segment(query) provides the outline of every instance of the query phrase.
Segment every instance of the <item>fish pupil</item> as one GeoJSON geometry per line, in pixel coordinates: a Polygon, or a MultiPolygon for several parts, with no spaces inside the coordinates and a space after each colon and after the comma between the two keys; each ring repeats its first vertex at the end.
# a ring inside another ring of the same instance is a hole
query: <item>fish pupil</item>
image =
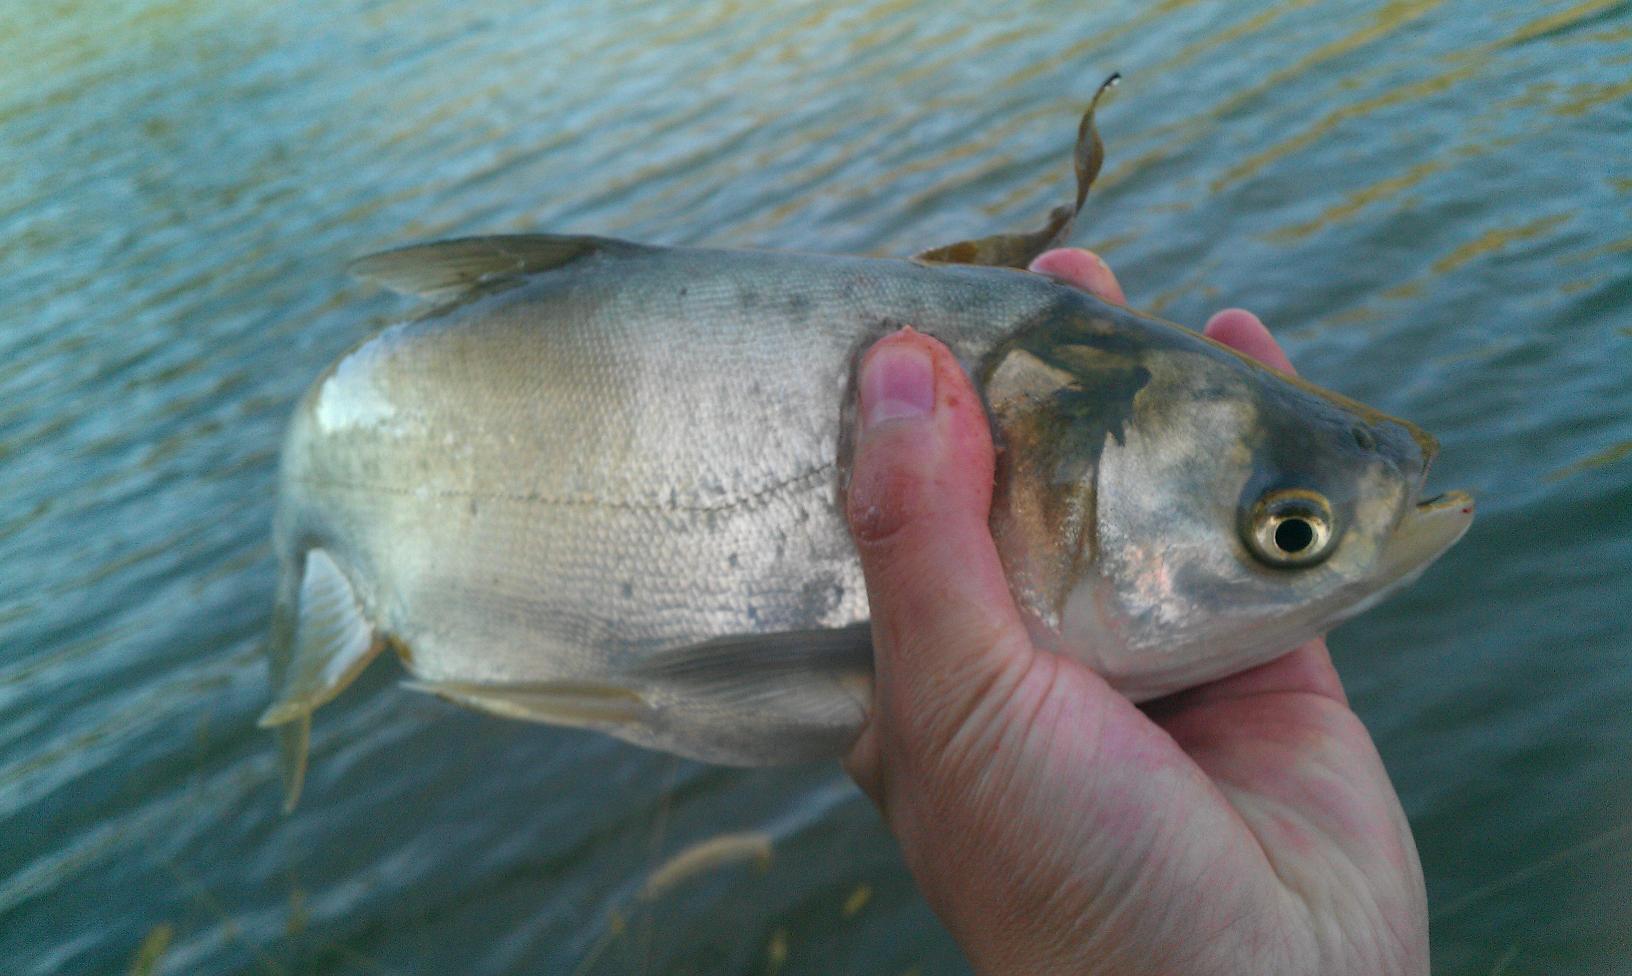
{"type": "Polygon", "coordinates": [[[1289,553],[1299,553],[1305,550],[1313,543],[1315,535],[1313,528],[1306,520],[1299,518],[1288,518],[1280,523],[1275,529],[1274,538],[1276,545],[1283,551],[1289,553]]]}

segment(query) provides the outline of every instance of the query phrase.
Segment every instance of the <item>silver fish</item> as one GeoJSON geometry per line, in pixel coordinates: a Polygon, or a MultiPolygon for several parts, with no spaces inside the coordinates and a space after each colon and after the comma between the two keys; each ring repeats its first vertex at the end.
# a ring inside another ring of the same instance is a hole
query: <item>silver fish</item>
{"type": "MultiPolygon", "coordinates": [[[[279,731],[290,805],[299,794],[312,712],[339,693],[383,647],[395,648],[420,689],[499,715],[600,730],[641,745],[720,763],[757,765],[839,756],[854,738],[870,706],[871,658],[866,591],[843,516],[858,353],[903,324],[946,341],[984,394],[1000,451],[991,525],[1016,600],[1040,646],[1084,660],[1133,700],[1148,699],[1255,666],[1360,611],[1420,573],[1469,527],[1473,503],[1461,492],[1419,499],[1436,443],[1418,428],[1250,360],[1195,333],[1022,270],[950,262],[1017,265],[1064,238],[1076,208],[1060,208],[1042,232],[958,244],[906,260],[649,246],[602,238],[541,235],[469,239],[412,247],[364,259],[358,273],[440,304],[359,343],[320,375],[297,406],[284,445],[274,543],[281,570],[269,647],[275,698],[260,722],[279,731]]],[[[1102,155],[1089,108],[1078,137],[1078,209],[1102,155]]]]}

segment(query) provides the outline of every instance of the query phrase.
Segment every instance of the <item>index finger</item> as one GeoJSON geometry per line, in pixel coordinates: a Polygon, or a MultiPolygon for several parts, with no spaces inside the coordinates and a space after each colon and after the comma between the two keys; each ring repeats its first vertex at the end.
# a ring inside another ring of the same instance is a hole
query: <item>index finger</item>
{"type": "Polygon", "coordinates": [[[1204,335],[1278,370],[1295,375],[1296,371],[1280,346],[1257,316],[1240,308],[1229,308],[1214,314],[1204,328],[1204,335]]]}
{"type": "Polygon", "coordinates": [[[1118,281],[1102,258],[1090,251],[1080,248],[1064,248],[1047,251],[1033,260],[1028,270],[1048,276],[1083,289],[1101,298],[1125,306],[1126,298],[1118,281]]]}

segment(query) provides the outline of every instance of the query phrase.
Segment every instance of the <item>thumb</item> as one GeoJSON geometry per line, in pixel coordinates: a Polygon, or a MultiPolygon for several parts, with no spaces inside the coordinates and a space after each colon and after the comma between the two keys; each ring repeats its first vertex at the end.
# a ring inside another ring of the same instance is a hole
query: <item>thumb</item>
{"type": "Polygon", "coordinates": [[[1011,596],[987,525],[993,486],[994,455],[988,420],[978,395],[953,355],[942,344],[908,328],[880,341],[867,352],[858,371],[859,429],[847,500],[847,513],[867,582],[875,650],[875,699],[868,727],[850,758],[851,772],[876,800],[887,803],[885,779],[893,779],[903,763],[920,769],[949,759],[1003,701],[1005,688],[1018,681],[1032,655],[1029,638],[1011,596]]]}

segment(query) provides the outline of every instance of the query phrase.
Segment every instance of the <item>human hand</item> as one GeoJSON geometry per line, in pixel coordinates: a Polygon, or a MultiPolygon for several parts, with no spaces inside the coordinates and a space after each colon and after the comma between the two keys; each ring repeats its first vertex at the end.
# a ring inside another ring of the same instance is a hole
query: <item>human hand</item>
{"type": "MultiPolygon", "coordinates": [[[[1322,639],[1260,667],[1136,708],[1083,664],[1034,648],[1010,595],[988,528],[994,458],[988,423],[978,396],[948,349],[906,329],[877,343],[864,358],[860,380],[862,422],[848,496],[848,514],[866,575],[874,635],[876,680],[873,713],[845,766],[882,810],[923,893],[980,973],[1383,974],[1428,972],[1427,896],[1410,828],[1370,737],[1349,706],[1322,639]]],[[[1292,365],[1256,316],[1233,309],[1213,316],[1206,335],[1288,373],[1292,365]]],[[[1105,263],[1083,250],[1058,250],[1040,256],[1032,267],[1121,304],[1122,292],[1105,263]]]]}

